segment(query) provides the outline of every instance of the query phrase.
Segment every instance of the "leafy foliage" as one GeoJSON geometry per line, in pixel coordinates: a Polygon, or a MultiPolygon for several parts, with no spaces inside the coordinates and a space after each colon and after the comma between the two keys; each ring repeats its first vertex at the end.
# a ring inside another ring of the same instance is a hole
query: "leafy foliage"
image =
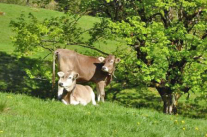
{"type": "MultiPolygon", "coordinates": [[[[125,0],[120,1],[124,7],[120,14],[124,14],[127,15],[117,19],[110,16],[113,21],[108,21],[108,26],[111,30],[111,35],[115,34],[115,36],[123,37],[127,43],[133,50],[130,56],[128,52],[117,53],[123,58],[118,70],[120,78],[127,80],[127,82],[133,85],[140,83],[150,86],[156,87],[162,97],[165,94],[179,93],[180,94],[191,91],[195,93],[200,92],[206,93],[206,78],[207,66],[206,56],[207,50],[206,46],[207,42],[207,22],[207,3],[205,0],[187,1],[184,0],[180,1],[170,0],[172,1],[165,1],[155,0],[151,1],[147,0],[139,1],[132,1],[128,6],[125,0]],[[132,8],[134,12],[127,12],[132,8]],[[125,12],[129,13],[125,14],[125,12]]],[[[113,0],[111,1],[105,1],[109,4],[118,3],[118,1],[113,0]]]]}
{"type": "Polygon", "coordinates": [[[32,54],[36,54],[40,51],[46,50],[48,51],[48,55],[43,58],[42,56],[39,60],[40,61],[32,62],[33,66],[31,69],[26,69],[25,71],[31,79],[32,78],[36,77],[40,77],[44,79],[50,79],[51,73],[51,72],[50,68],[46,62],[45,64],[44,58],[45,58],[49,55],[57,48],[65,48],[67,44],[68,45],[74,45],[78,43],[84,43],[83,38],[79,36],[82,34],[83,30],[79,27],[77,25],[77,21],[81,18],[77,15],[71,16],[68,14],[64,16],[60,17],[54,17],[50,19],[45,19],[42,21],[39,20],[34,16],[30,13],[27,19],[23,14],[19,17],[17,21],[11,21],[11,23],[10,24],[16,34],[12,39],[15,47],[16,47],[15,51],[19,57],[27,56],[32,54]]]}
{"type": "Polygon", "coordinates": [[[46,51],[47,55],[44,57],[40,57],[38,61],[32,63],[33,67],[25,70],[27,74],[31,78],[40,77],[43,79],[50,79],[51,73],[50,66],[49,68],[48,64],[43,60],[51,54],[52,54],[55,49],[60,48],[65,48],[70,45],[78,45],[87,48],[89,48],[102,53],[102,54],[106,54],[106,53],[94,47],[93,43],[97,41],[97,36],[95,31],[99,26],[94,24],[94,28],[85,29],[79,26],[78,22],[82,15],[73,15],[68,13],[63,16],[57,17],[53,17],[49,19],[39,20],[32,14],[30,12],[27,18],[23,13],[17,20],[9,22],[12,30],[17,34],[11,38],[13,42],[15,47],[15,52],[19,58],[28,56],[33,54],[37,54],[41,51],[46,51]],[[92,37],[85,37],[86,34],[90,34],[92,37]]]}
{"type": "Polygon", "coordinates": [[[25,19],[25,15],[22,14],[20,18],[19,17],[17,21],[13,21],[9,24],[13,27],[13,30],[18,34],[12,38],[13,42],[16,47],[16,51],[20,53],[21,55],[25,55],[33,53],[43,49],[47,49],[47,50],[51,51],[58,47],[64,47],[67,45],[73,45],[79,43],[84,43],[82,37],[79,36],[84,32],[81,28],[77,26],[77,21],[79,20],[79,16],[77,15],[72,16],[68,15],[60,17],[54,17],[50,19],[46,19],[42,21],[40,21],[34,16],[30,13],[28,17],[29,20],[25,19]]]}

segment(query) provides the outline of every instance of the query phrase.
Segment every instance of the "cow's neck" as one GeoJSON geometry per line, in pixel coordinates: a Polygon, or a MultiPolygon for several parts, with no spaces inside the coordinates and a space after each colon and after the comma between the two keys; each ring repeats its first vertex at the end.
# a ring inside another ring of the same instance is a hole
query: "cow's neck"
{"type": "Polygon", "coordinates": [[[73,93],[74,95],[74,91],[76,87],[76,83],[74,84],[72,84],[74,85],[69,88],[65,88],[65,89],[67,93],[64,97],[63,99],[69,104],[71,104],[71,97],[75,98],[74,97],[73,93]]]}
{"type": "Polygon", "coordinates": [[[106,84],[107,87],[108,83],[109,85],[112,80],[112,75],[108,75],[105,80],[106,84]]]}

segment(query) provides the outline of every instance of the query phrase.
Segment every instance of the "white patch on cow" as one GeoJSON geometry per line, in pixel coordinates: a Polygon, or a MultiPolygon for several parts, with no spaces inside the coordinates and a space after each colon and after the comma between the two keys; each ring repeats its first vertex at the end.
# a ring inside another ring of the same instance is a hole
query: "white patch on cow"
{"type": "Polygon", "coordinates": [[[68,105],[68,104],[64,99],[60,100],[66,105],[68,105]]]}
{"type": "Polygon", "coordinates": [[[100,62],[104,62],[105,60],[105,58],[103,57],[98,57],[98,59],[100,62]]]}
{"type": "Polygon", "coordinates": [[[75,105],[77,105],[81,102],[73,100],[72,100],[70,104],[75,105]]]}

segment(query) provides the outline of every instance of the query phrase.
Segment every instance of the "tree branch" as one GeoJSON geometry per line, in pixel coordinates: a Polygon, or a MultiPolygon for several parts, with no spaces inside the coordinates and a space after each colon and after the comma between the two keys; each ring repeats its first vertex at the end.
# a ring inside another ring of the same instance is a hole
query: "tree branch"
{"type": "Polygon", "coordinates": [[[154,14],[147,19],[147,20],[151,20],[158,15],[160,16],[162,21],[163,21],[165,27],[167,27],[167,21],[161,13],[156,13],[154,14]]]}
{"type": "Polygon", "coordinates": [[[43,59],[43,60],[49,56],[49,55],[53,53],[51,51],[50,53],[46,55],[43,59]]]}
{"type": "Polygon", "coordinates": [[[74,45],[80,46],[86,48],[92,49],[101,53],[105,55],[109,55],[109,53],[104,52],[94,47],[85,45],[85,44],[76,43],[76,45],[75,43],[71,44],[68,43],[67,45],[74,45]]]}
{"type": "Polygon", "coordinates": [[[54,52],[53,51],[52,47],[51,49],[46,47],[42,45],[40,45],[41,47],[50,51],[50,52],[54,52]]]}

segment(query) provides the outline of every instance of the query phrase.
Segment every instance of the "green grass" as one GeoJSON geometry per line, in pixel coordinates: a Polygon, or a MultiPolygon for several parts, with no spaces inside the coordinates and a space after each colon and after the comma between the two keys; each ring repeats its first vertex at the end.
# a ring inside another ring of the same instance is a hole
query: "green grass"
{"type": "Polygon", "coordinates": [[[156,111],[148,109],[138,109],[128,108],[120,106],[115,103],[108,102],[99,104],[99,106],[94,106],[90,104],[86,106],[67,106],[60,102],[53,100],[43,100],[22,95],[17,95],[4,93],[0,93],[0,100],[6,100],[9,110],[1,114],[0,115],[0,136],[10,137],[19,136],[59,136],[94,137],[100,136],[101,137],[109,137],[113,136],[124,137],[132,137],[136,136],[143,137],[161,137],[165,136],[174,137],[205,137],[205,134],[207,134],[207,120],[199,119],[193,119],[185,118],[181,116],[177,116],[165,115],[156,111]]]}
{"type": "MultiPolygon", "coordinates": [[[[0,10],[1,12],[5,12],[5,15],[4,16],[0,16],[0,51],[4,51],[7,53],[12,54],[15,48],[12,43],[10,37],[16,34],[14,34],[9,26],[9,24],[11,20],[15,20],[17,18],[22,14],[24,14],[28,17],[28,13],[32,13],[35,16],[40,20],[42,20],[46,18],[55,17],[56,17],[64,15],[63,13],[55,11],[37,8],[34,8],[26,6],[21,6],[17,5],[7,4],[0,3],[0,10]]],[[[93,27],[93,24],[100,21],[100,19],[98,18],[88,16],[84,16],[78,21],[79,26],[86,30],[93,27]]],[[[102,42],[98,43],[97,42],[94,46],[98,48],[103,50],[103,51],[111,53],[111,52],[115,51],[117,46],[117,42],[108,40],[107,43],[107,44],[102,42]]],[[[74,46],[68,46],[67,48],[75,50],[77,50],[80,52],[90,51],[88,50],[90,49],[80,47],[76,45],[74,46]]],[[[45,51],[39,53],[35,56],[30,56],[33,57],[37,57],[46,55],[47,54],[45,51]]],[[[86,34],[83,36],[85,40],[86,39],[89,38],[89,35],[86,34]]]]}
{"type": "Polygon", "coordinates": [[[1,12],[5,12],[5,14],[4,16],[0,16],[0,42],[1,40],[0,47],[0,51],[4,51],[11,54],[13,52],[14,48],[12,45],[12,43],[10,37],[15,34],[13,34],[11,29],[9,26],[10,21],[13,20],[14,20],[20,16],[20,14],[24,14],[27,16],[30,11],[32,13],[40,19],[43,19],[47,17],[47,18],[53,16],[58,16],[62,15],[62,13],[54,11],[51,12],[50,10],[41,9],[37,9],[29,7],[19,6],[18,5],[6,4],[0,3],[0,10],[1,12]]]}
{"type": "Polygon", "coordinates": [[[0,101],[0,114],[4,112],[6,109],[6,101],[0,101]]]}

